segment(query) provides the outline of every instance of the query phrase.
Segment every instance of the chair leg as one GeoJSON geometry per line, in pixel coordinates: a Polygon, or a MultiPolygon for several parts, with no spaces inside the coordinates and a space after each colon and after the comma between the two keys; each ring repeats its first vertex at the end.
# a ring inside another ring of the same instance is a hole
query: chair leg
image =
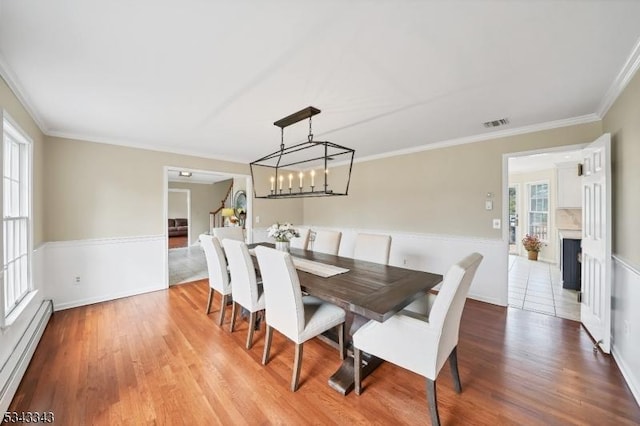
{"type": "Polygon", "coordinates": [[[221,304],[219,320],[219,324],[220,326],[223,324],[225,313],[227,303],[229,295],[224,295],[220,298],[222,299],[221,304]]]}
{"type": "Polygon", "coordinates": [[[273,330],[272,327],[267,324],[266,329],[265,340],[263,356],[262,363],[264,365],[266,365],[268,361],[270,348],[272,337],[273,330]]]}
{"type": "Polygon", "coordinates": [[[345,330],[344,323],[342,323],[338,325],[339,350],[340,354],[340,360],[344,360],[346,355],[345,352],[345,330]]]}
{"type": "Polygon", "coordinates": [[[453,349],[449,357],[449,362],[452,375],[455,389],[457,393],[461,393],[462,390],[457,361],[457,346],[453,348],[453,349]]]}
{"type": "Polygon", "coordinates": [[[354,354],[354,381],[355,391],[356,395],[360,395],[362,390],[361,383],[362,368],[361,361],[361,353],[360,349],[359,349],[354,346],[353,350],[354,354]]]}
{"type": "Polygon", "coordinates": [[[258,312],[251,312],[250,314],[249,323],[249,327],[247,339],[246,344],[246,348],[249,349],[252,347],[253,341],[253,336],[254,332],[257,313],[258,312]]]}
{"type": "Polygon", "coordinates": [[[239,305],[235,302],[233,302],[232,307],[232,311],[230,325],[230,332],[232,332],[234,331],[235,323],[237,315],[237,305],[239,305]]]}
{"type": "Polygon", "coordinates": [[[302,359],[303,353],[303,343],[295,344],[295,353],[293,371],[291,386],[291,391],[295,392],[298,388],[299,379],[301,368],[302,359]]]}
{"type": "Polygon", "coordinates": [[[427,395],[431,417],[431,422],[433,426],[439,426],[440,424],[439,416],[438,412],[437,403],[436,384],[435,381],[427,378],[426,381],[427,395]]]}
{"type": "Polygon", "coordinates": [[[213,288],[210,287],[209,290],[208,300],[206,310],[206,311],[207,316],[210,312],[213,296],[213,288]]]}

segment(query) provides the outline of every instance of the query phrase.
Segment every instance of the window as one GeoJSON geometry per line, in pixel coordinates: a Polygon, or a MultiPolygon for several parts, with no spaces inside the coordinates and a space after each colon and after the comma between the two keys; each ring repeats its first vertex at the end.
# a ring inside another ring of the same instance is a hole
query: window
{"type": "Polygon", "coordinates": [[[2,248],[3,252],[3,286],[2,291],[3,307],[3,320],[11,314],[25,297],[31,289],[31,249],[31,184],[30,180],[31,148],[31,143],[24,134],[4,113],[2,122],[3,138],[2,156],[3,176],[2,196],[3,202],[2,248]]]}
{"type": "Polygon", "coordinates": [[[546,183],[529,184],[529,206],[528,219],[529,229],[528,233],[531,235],[536,235],[543,241],[548,241],[548,232],[547,234],[548,224],[549,196],[548,184],[546,183]]]}

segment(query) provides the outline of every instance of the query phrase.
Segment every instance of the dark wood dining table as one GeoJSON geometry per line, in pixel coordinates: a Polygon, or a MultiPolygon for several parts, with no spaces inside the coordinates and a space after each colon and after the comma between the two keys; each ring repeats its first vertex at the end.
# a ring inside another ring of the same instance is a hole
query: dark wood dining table
{"type": "MultiPolygon", "coordinates": [[[[345,328],[347,332],[346,344],[350,353],[352,348],[352,335],[361,326],[369,320],[383,322],[426,293],[442,281],[443,275],[375,263],[339,256],[305,250],[291,248],[289,252],[292,256],[345,268],[350,271],[326,278],[298,270],[298,274],[302,290],[309,294],[342,307],[347,313],[345,328]]],[[[329,385],[342,394],[347,394],[354,386],[354,372],[353,359],[350,355],[343,362],[339,369],[329,378],[329,385]]],[[[363,368],[363,378],[381,363],[379,359],[372,357],[365,357],[363,368]]],[[[273,247],[273,244],[260,244],[273,247]]],[[[254,247],[259,244],[253,244],[249,247],[254,247]]],[[[332,343],[330,336],[327,340],[332,343]]]]}

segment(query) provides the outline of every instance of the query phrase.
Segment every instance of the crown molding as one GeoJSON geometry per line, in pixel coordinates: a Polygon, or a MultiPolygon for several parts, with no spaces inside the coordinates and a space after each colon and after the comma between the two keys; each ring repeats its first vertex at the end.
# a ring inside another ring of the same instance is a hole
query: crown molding
{"type": "Polygon", "coordinates": [[[624,65],[614,80],[606,93],[597,109],[597,114],[602,118],[603,118],[616,100],[626,87],[637,71],[640,66],[640,39],[638,39],[632,51],[624,65]]]}
{"type": "Polygon", "coordinates": [[[354,159],[354,163],[370,161],[391,157],[416,153],[424,151],[449,147],[485,141],[495,139],[531,133],[541,131],[570,126],[595,122],[601,120],[600,115],[592,114],[585,115],[562,120],[558,120],[510,129],[501,130],[482,134],[431,143],[415,147],[378,154],[354,159]]]}
{"type": "Polygon", "coordinates": [[[115,140],[107,138],[99,138],[92,136],[55,131],[51,131],[45,134],[50,137],[54,137],[64,139],[70,139],[82,142],[90,142],[144,150],[188,156],[228,162],[239,164],[248,165],[248,161],[240,158],[234,157],[218,156],[196,150],[176,149],[164,146],[143,143],[127,140],[115,140]]]}
{"type": "Polygon", "coordinates": [[[11,70],[1,52],[0,55],[0,75],[4,80],[34,121],[43,134],[48,134],[48,129],[39,113],[27,95],[24,94],[27,93],[23,90],[18,78],[11,70]]]}

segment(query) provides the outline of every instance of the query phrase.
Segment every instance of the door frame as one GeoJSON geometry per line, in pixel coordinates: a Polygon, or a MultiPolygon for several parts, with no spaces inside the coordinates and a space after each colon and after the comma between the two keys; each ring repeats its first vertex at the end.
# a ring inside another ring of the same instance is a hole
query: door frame
{"type": "MultiPolygon", "coordinates": [[[[515,254],[520,255],[521,253],[521,248],[519,243],[518,245],[518,239],[519,231],[521,228],[521,222],[522,220],[521,215],[521,190],[520,185],[521,184],[517,183],[510,185],[507,180],[507,211],[509,211],[509,205],[510,200],[509,191],[510,188],[514,188],[515,192],[515,215],[516,213],[518,223],[515,227],[515,239],[514,243],[515,247],[515,254]]],[[[507,219],[506,223],[508,228],[507,233],[509,239],[510,225],[510,221],[509,212],[507,214],[507,219]]]]}
{"type": "MultiPolygon", "coordinates": [[[[253,194],[253,185],[250,173],[249,174],[222,172],[214,170],[197,169],[180,166],[163,166],[163,220],[165,247],[163,258],[164,274],[164,287],[169,289],[169,264],[168,257],[169,253],[168,246],[168,231],[167,227],[168,219],[168,204],[169,182],[169,171],[174,170],[186,171],[194,173],[204,173],[220,175],[230,178],[242,178],[246,179],[246,190],[247,194],[253,194]]],[[[245,224],[247,240],[249,243],[253,242],[253,196],[247,196],[247,214],[245,224]]],[[[191,228],[188,233],[191,235],[191,228]]]]}
{"type": "Polygon", "coordinates": [[[512,158],[529,156],[539,154],[555,152],[572,151],[582,150],[590,144],[584,143],[582,144],[565,145],[555,147],[541,148],[525,151],[506,153],[502,154],[502,183],[501,187],[502,195],[502,210],[501,214],[503,227],[502,225],[503,256],[507,259],[503,276],[504,288],[501,293],[504,306],[508,306],[508,291],[509,281],[508,277],[509,271],[509,228],[508,224],[509,216],[509,159],[512,158]]]}

